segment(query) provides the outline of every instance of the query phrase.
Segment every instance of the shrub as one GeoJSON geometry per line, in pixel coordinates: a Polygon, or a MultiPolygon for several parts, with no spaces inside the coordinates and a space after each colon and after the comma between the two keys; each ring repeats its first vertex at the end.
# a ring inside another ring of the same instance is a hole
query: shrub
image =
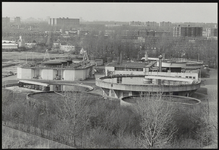
{"type": "Polygon", "coordinates": [[[201,78],[206,78],[210,77],[210,73],[208,72],[211,70],[207,69],[201,69],[201,78]]]}

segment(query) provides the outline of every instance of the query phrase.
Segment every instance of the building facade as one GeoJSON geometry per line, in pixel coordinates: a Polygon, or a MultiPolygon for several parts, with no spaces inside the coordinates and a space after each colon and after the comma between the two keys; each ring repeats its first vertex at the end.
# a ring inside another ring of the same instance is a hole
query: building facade
{"type": "Polygon", "coordinates": [[[160,22],[160,27],[169,27],[173,24],[170,22],[166,22],[162,21],[164,22],[160,22]]]}
{"type": "Polygon", "coordinates": [[[20,24],[21,22],[21,18],[19,17],[15,17],[14,20],[15,25],[16,24],[20,24]]]}
{"type": "Polygon", "coordinates": [[[200,37],[202,36],[203,28],[201,27],[192,27],[188,26],[186,27],[176,26],[178,27],[173,27],[173,37],[200,37]]]}
{"type": "Polygon", "coordinates": [[[74,18],[49,18],[48,23],[50,26],[68,26],[73,27],[81,25],[80,24],[80,19],[74,18]]]}
{"type": "Polygon", "coordinates": [[[10,18],[8,17],[2,17],[2,24],[4,25],[10,23],[10,18]]]}

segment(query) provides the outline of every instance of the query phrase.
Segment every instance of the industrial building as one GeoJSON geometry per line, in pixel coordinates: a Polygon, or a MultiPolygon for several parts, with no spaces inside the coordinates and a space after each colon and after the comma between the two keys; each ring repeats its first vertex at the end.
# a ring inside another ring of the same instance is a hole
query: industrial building
{"type": "Polygon", "coordinates": [[[120,98],[120,99],[127,96],[138,96],[143,94],[158,93],[166,94],[183,95],[189,96],[200,87],[201,82],[198,72],[195,73],[182,71],[182,67],[184,70],[186,67],[186,62],[180,63],[175,63],[162,60],[162,56],[159,56],[159,58],[148,58],[146,53],[145,57],[147,61],[143,62],[131,62],[121,63],[121,61],[112,63],[105,66],[105,76],[96,79],[96,85],[100,87],[103,92],[103,96],[107,96],[111,97],[120,98]]]}
{"type": "Polygon", "coordinates": [[[82,60],[77,62],[71,59],[57,59],[45,61],[42,62],[37,64],[25,64],[18,67],[17,68],[17,78],[20,79],[28,79],[47,80],[56,80],[71,81],[84,80],[88,78],[93,77],[94,73],[94,66],[95,64],[90,63],[89,59],[86,53],[87,52],[83,50],[82,52],[84,56],[82,60]]]}
{"type": "Polygon", "coordinates": [[[192,72],[199,72],[199,68],[200,70],[203,65],[203,63],[202,61],[196,62],[198,61],[191,61],[186,59],[178,58],[179,59],[176,58],[171,60],[167,59],[162,59],[162,62],[160,62],[159,58],[154,58],[148,57],[147,52],[146,50],[145,52],[145,56],[141,58],[142,62],[114,62],[110,63],[105,66],[105,74],[106,76],[119,74],[123,75],[124,74],[143,75],[144,75],[148,72],[158,72],[160,68],[162,72],[179,72],[177,73],[185,72],[183,73],[192,72]],[[158,67],[160,66],[161,68],[158,67]]]}
{"type": "Polygon", "coordinates": [[[2,40],[2,50],[14,50],[18,49],[18,44],[14,41],[12,41],[2,40]]]}

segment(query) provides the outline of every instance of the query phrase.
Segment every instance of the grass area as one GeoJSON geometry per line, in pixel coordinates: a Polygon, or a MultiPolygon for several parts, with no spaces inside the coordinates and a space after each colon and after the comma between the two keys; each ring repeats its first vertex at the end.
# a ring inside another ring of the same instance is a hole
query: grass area
{"type": "Polygon", "coordinates": [[[30,134],[20,131],[13,129],[8,127],[2,126],[2,147],[3,149],[10,148],[72,148],[72,147],[56,142],[30,134]]]}

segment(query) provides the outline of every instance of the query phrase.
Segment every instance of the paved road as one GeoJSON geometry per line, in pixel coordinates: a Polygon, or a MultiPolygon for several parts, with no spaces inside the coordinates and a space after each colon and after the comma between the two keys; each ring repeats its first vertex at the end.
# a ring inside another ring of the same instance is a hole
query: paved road
{"type": "Polygon", "coordinates": [[[209,104],[209,108],[210,124],[216,127],[213,131],[214,132],[213,134],[214,138],[214,143],[211,145],[204,148],[217,148],[218,146],[218,134],[217,136],[218,130],[218,84],[217,86],[218,80],[218,71],[214,69],[211,69],[210,74],[210,78],[206,78],[205,85],[202,86],[202,88],[206,88],[207,92],[207,96],[206,97],[208,100],[209,104]]]}

